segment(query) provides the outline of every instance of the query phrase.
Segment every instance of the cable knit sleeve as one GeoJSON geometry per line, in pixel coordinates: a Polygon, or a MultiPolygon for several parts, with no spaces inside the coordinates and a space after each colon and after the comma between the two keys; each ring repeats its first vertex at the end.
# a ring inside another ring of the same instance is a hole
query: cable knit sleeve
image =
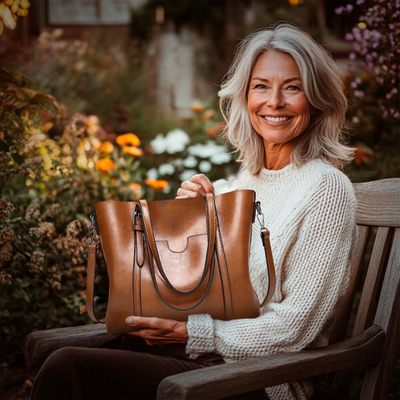
{"type": "MultiPolygon", "coordinates": [[[[274,295],[271,302],[262,310],[262,314],[259,318],[227,321],[214,320],[208,315],[193,315],[189,317],[187,326],[189,337],[186,350],[189,357],[196,358],[202,354],[213,352],[220,354],[227,362],[241,360],[286,351],[295,351],[316,345],[318,337],[329,325],[336,305],[344,294],[349,281],[349,258],[355,234],[354,214],[355,210],[355,198],[351,183],[338,170],[324,172],[322,178],[308,188],[299,204],[292,210],[293,218],[288,222],[284,231],[275,238],[274,247],[277,255],[276,264],[279,290],[274,295]]],[[[263,256],[260,251],[259,262],[264,263],[263,256]]]]}

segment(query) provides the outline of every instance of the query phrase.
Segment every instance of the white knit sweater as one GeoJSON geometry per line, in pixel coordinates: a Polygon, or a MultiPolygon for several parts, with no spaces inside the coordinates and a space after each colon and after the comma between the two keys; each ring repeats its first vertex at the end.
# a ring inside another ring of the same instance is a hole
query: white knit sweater
{"type": "MultiPolygon", "coordinates": [[[[276,290],[270,302],[261,311],[259,318],[227,321],[214,320],[207,314],[190,316],[187,325],[189,336],[186,351],[191,358],[196,358],[200,355],[214,352],[220,354],[226,362],[231,362],[283,352],[294,351],[327,345],[327,329],[332,321],[335,308],[345,292],[349,281],[351,248],[356,236],[354,192],[350,181],[344,174],[324,161],[316,160],[297,168],[291,164],[278,171],[264,169],[257,178],[243,171],[235,179],[228,181],[217,181],[214,185],[217,194],[238,189],[252,189],[261,203],[266,225],[269,231],[276,272],[276,290]]],[[[250,275],[253,286],[261,300],[264,296],[268,284],[264,251],[259,235],[260,227],[257,220],[254,224],[250,258],[250,275]]],[[[312,384],[302,380],[265,389],[271,399],[309,399],[312,395],[312,384]]]]}

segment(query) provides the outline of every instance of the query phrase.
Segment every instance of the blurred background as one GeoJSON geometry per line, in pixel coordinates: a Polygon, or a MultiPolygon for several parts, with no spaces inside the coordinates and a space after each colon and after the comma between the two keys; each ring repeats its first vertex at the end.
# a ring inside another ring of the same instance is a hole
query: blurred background
{"type": "MultiPolygon", "coordinates": [[[[234,49],[242,38],[256,29],[281,21],[292,22],[305,29],[331,52],[339,67],[350,104],[347,117],[348,142],[356,148],[354,160],[344,171],[354,183],[400,176],[400,106],[400,0],[269,0],[173,0],[0,0],[0,250],[1,398],[27,399],[33,379],[23,368],[22,338],[34,330],[89,323],[85,305],[86,249],[93,203],[111,199],[130,201],[145,198],[149,200],[173,198],[182,181],[202,172],[214,180],[236,174],[235,156],[219,134],[225,123],[218,109],[217,89],[232,60],[234,49]]],[[[107,278],[102,264],[103,274],[97,279],[100,315],[107,297],[107,278]]],[[[398,373],[390,396],[400,398],[398,373]]],[[[357,395],[357,384],[352,390],[357,395]]]]}

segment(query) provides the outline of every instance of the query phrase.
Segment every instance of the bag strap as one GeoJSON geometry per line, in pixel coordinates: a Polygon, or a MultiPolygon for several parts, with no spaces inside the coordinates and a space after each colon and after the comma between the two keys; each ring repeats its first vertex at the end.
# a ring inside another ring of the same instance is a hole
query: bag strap
{"type": "MultiPolygon", "coordinates": [[[[88,254],[87,273],[86,296],[86,306],[88,314],[92,320],[101,323],[105,323],[106,319],[104,318],[100,320],[95,316],[94,311],[94,284],[96,271],[96,267],[97,251],[98,245],[94,241],[92,236],[92,240],[88,243],[88,254]]],[[[92,222],[93,225],[93,219],[92,222]]]]}
{"type": "Polygon", "coordinates": [[[270,242],[270,235],[269,231],[265,226],[264,214],[263,214],[260,201],[255,201],[255,210],[258,222],[260,223],[260,233],[265,255],[267,267],[267,272],[269,285],[267,293],[264,299],[260,305],[260,309],[267,304],[267,303],[272,297],[275,291],[276,281],[275,269],[274,264],[270,242]]]}
{"type": "Polygon", "coordinates": [[[153,255],[155,261],[158,269],[165,282],[175,291],[179,293],[186,294],[190,293],[198,289],[203,282],[207,274],[210,274],[212,266],[214,250],[216,229],[216,212],[213,194],[206,194],[205,200],[206,210],[207,232],[207,253],[203,273],[199,282],[193,288],[186,291],[181,291],[174,287],[168,278],[163,268],[156,244],[148,204],[146,200],[138,200],[138,206],[142,217],[144,229],[144,234],[150,251],[148,255],[149,261],[152,265],[152,259],[151,255],[153,255]]]}
{"type": "Polygon", "coordinates": [[[261,231],[261,237],[264,249],[267,267],[267,271],[268,279],[269,284],[268,291],[264,299],[260,305],[260,308],[264,307],[267,303],[272,297],[275,291],[276,282],[276,278],[275,271],[270,242],[269,235],[270,235],[269,231],[266,229],[261,231]]]}

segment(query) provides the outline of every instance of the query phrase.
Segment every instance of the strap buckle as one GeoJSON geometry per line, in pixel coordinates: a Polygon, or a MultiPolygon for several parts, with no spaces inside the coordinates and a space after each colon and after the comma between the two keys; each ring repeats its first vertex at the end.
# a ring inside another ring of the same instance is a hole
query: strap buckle
{"type": "Polygon", "coordinates": [[[257,212],[256,216],[258,221],[260,225],[260,231],[262,232],[264,231],[268,229],[265,226],[265,218],[261,208],[261,203],[260,201],[256,201],[255,206],[257,212]]]}

